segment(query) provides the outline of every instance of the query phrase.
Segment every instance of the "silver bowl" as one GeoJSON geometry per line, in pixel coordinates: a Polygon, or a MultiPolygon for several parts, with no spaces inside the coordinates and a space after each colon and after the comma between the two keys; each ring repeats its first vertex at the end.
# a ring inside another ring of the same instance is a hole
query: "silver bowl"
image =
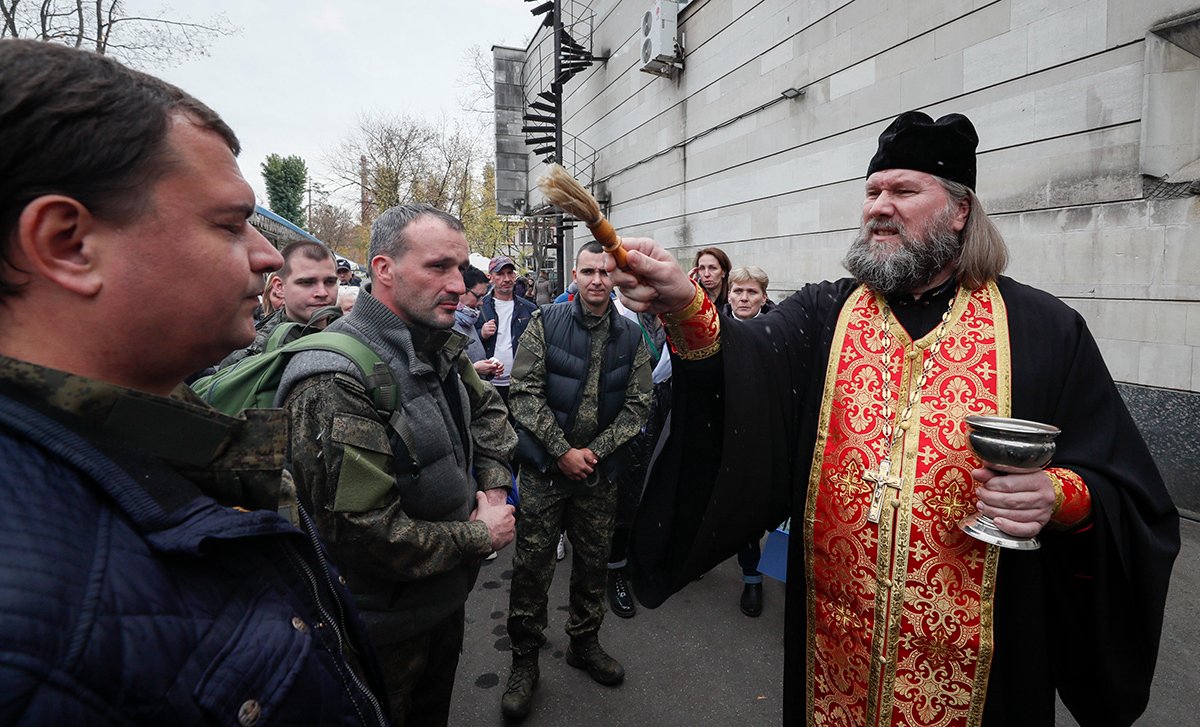
{"type": "Polygon", "coordinates": [[[965,418],[970,428],[969,441],[971,448],[987,468],[1006,473],[1027,473],[1039,471],[1049,462],[1055,451],[1055,439],[1060,433],[1060,429],[1051,425],[1025,420],[994,416],[972,415],[965,418]]]}
{"type": "MultiPolygon", "coordinates": [[[[1031,421],[995,416],[971,415],[965,418],[970,428],[969,445],[985,467],[1004,473],[1020,474],[1039,471],[1050,461],[1055,451],[1055,439],[1060,432],[1058,427],[1031,421]]],[[[1010,535],[998,529],[989,517],[977,512],[962,521],[960,528],[969,535],[985,542],[1016,550],[1033,550],[1041,547],[1037,538],[1023,538],[1010,535]]]]}

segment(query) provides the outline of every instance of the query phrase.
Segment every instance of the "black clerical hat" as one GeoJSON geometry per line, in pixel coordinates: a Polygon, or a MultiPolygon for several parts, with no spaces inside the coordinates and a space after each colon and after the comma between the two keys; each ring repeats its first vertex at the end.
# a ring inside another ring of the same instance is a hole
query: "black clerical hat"
{"type": "Polygon", "coordinates": [[[898,116],[880,135],[878,149],[868,166],[867,177],[877,171],[889,169],[911,169],[924,172],[966,185],[974,191],[976,182],[976,152],[978,137],[971,120],[960,114],[949,114],[935,121],[927,114],[917,111],[908,111],[898,116]]]}

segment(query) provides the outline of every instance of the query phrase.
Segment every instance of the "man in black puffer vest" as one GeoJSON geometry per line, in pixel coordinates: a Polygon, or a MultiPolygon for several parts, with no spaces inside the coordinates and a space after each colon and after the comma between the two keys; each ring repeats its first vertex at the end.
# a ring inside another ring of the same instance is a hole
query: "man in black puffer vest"
{"type": "Polygon", "coordinates": [[[616,492],[613,480],[627,464],[627,445],[646,422],[651,394],[651,360],[637,325],[616,313],[610,299],[613,286],[606,269],[603,248],[593,241],[580,248],[573,275],[580,291],[572,302],[544,306],[535,314],[521,340],[513,368],[510,410],[521,430],[521,517],[518,529],[507,628],[512,643],[513,666],[502,701],[502,711],[510,720],[526,717],[538,678],[538,650],[546,642],[547,593],[555,567],[555,546],[563,526],[569,531],[574,553],[571,577],[567,661],[607,686],[621,683],[625,670],[600,647],[597,633],[603,620],[608,548],[612,534],[616,492]]]}

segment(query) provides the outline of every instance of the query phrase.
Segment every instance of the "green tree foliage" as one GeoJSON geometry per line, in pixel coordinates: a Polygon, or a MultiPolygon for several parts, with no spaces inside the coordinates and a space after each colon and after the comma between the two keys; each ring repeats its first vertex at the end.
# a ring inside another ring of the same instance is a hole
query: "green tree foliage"
{"type": "Polygon", "coordinates": [[[268,156],[261,166],[263,178],[267,188],[269,206],[272,211],[302,228],[305,228],[304,197],[307,180],[307,167],[303,159],[295,155],[284,157],[273,153],[268,156]]]}

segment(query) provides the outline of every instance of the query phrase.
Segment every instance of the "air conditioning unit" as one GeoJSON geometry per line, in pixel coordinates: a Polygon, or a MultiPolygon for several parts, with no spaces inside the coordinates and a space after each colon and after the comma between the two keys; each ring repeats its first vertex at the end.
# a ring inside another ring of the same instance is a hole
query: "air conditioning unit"
{"type": "Polygon", "coordinates": [[[672,0],[655,0],[642,17],[641,30],[641,71],[658,75],[669,76],[682,67],[677,50],[677,23],[679,4],[672,0]]]}

